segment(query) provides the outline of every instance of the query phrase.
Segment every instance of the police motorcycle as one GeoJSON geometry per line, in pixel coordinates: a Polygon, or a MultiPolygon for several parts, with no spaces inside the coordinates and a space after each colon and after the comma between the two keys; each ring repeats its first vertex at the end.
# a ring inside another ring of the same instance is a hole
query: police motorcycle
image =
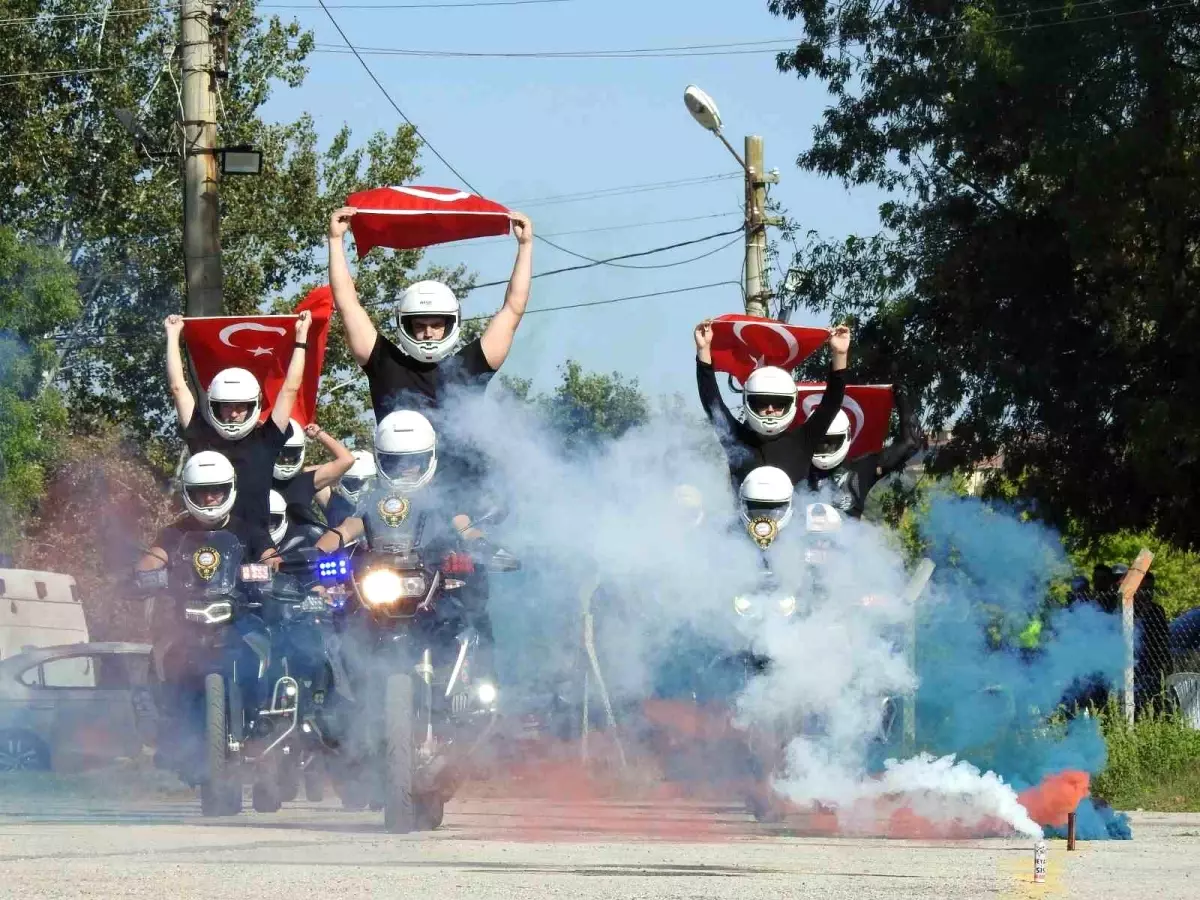
{"type": "Polygon", "coordinates": [[[270,640],[270,652],[265,679],[271,690],[269,701],[256,720],[255,730],[243,751],[242,762],[251,765],[254,777],[253,804],[257,812],[273,812],[297,797],[302,783],[308,801],[323,800],[324,778],[322,759],[337,746],[329,736],[329,721],[337,684],[347,678],[335,653],[330,650],[327,639],[344,607],[339,595],[324,588],[318,575],[323,554],[314,545],[327,529],[300,506],[287,506],[280,495],[271,491],[271,537],[276,543],[279,568],[261,588],[263,606],[261,615],[270,640]]]}
{"type": "MultiPolygon", "coordinates": [[[[498,692],[490,664],[490,645],[478,626],[484,614],[484,589],[488,573],[517,571],[521,565],[514,557],[482,540],[466,541],[452,526],[428,486],[436,468],[436,437],[428,421],[417,412],[399,411],[386,415],[377,428],[373,447],[379,476],[360,497],[361,536],[349,551],[322,562],[333,581],[343,577],[350,587],[346,620],[339,636],[356,710],[344,723],[335,781],[346,806],[359,806],[364,800],[383,809],[386,828],[395,833],[436,828],[442,822],[445,802],[454,795],[479,747],[488,739],[496,720],[498,692]]],[[[471,527],[502,521],[503,511],[496,507],[472,522],[471,527]]]]}
{"type": "Polygon", "coordinates": [[[289,762],[305,765],[303,734],[313,731],[310,722],[332,677],[320,641],[306,640],[295,632],[315,626],[329,613],[325,600],[310,590],[317,551],[291,551],[282,556],[279,575],[263,561],[247,562],[240,539],[226,530],[186,533],[164,568],[135,573],[136,584],[145,592],[165,593],[174,601],[172,637],[162,644],[156,671],[164,713],[177,715],[179,728],[169,729],[165,757],[187,782],[200,785],[202,813],[208,817],[240,813],[244,772],[253,775],[253,806],[258,811],[278,811],[289,762]]]}
{"type": "Polygon", "coordinates": [[[258,586],[269,579],[267,565],[246,562],[240,539],[228,531],[186,532],[163,568],[135,573],[135,583],[146,593],[165,593],[172,600],[170,636],[156,644],[156,674],[160,689],[159,703],[165,718],[176,718],[175,727],[163,729],[170,738],[159,748],[165,762],[175,767],[184,781],[200,786],[202,814],[209,816],[238,814],[242,806],[242,785],[235,766],[236,757],[253,729],[270,656],[270,639],[260,614],[263,606],[258,586]]]}

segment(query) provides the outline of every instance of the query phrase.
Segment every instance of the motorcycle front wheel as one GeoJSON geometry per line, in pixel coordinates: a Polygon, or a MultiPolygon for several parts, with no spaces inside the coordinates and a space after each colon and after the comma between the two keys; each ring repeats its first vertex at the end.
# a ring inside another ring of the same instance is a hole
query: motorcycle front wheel
{"type": "Polygon", "coordinates": [[[413,794],[413,781],[415,756],[413,742],[414,696],[412,676],[405,674],[395,674],[388,677],[385,691],[384,806],[385,826],[390,833],[407,833],[416,829],[416,813],[413,794]]]}
{"type": "Polygon", "coordinates": [[[235,815],[241,811],[241,787],[233,776],[228,755],[228,719],[226,685],[223,676],[219,674],[208,674],[205,679],[205,779],[201,785],[201,814],[207,817],[230,815],[235,815]]]}

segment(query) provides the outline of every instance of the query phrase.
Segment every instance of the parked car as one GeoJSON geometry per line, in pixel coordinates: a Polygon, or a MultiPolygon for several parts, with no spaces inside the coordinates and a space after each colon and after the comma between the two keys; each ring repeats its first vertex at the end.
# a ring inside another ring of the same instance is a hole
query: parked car
{"type": "Polygon", "coordinates": [[[83,763],[104,762],[139,754],[145,744],[153,744],[156,710],[153,699],[151,645],[135,643],[113,642],[72,644],[30,649],[0,661],[0,772],[71,768],[83,763]]]}

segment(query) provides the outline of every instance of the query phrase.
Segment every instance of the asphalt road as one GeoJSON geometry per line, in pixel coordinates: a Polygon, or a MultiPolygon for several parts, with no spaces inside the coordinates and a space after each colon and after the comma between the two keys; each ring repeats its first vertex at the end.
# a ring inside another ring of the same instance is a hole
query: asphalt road
{"type": "Polygon", "coordinates": [[[277,814],[206,820],[199,817],[197,801],[176,790],[141,796],[109,784],[106,798],[85,791],[20,787],[0,782],[0,897],[89,898],[369,897],[522,898],[742,898],[817,897],[839,900],[935,898],[1147,897],[1190,900],[1200,894],[1200,815],[1134,815],[1134,841],[1085,843],[1069,854],[1061,841],[1051,841],[1047,884],[1032,884],[1032,844],[1016,840],[912,841],[791,836],[795,826],[759,826],[733,804],[670,801],[636,802],[563,801],[480,797],[452,802],[439,832],[396,837],[382,832],[381,814],[343,812],[334,804],[293,803],[277,814]]]}

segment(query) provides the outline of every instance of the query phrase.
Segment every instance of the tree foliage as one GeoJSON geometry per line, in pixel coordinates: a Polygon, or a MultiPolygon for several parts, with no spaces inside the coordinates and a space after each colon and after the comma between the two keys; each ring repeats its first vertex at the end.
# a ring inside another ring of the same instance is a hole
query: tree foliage
{"type": "MultiPolygon", "coordinates": [[[[16,0],[5,7],[7,17],[30,20],[0,29],[0,72],[72,72],[50,78],[17,78],[0,87],[0,216],[23,234],[34,234],[57,248],[79,275],[83,307],[77,322],[57,335],[63,362],[60,377],[77,418],[117,422],[143,439],[175,439],[175,426],[163,378],[162,318],[183,309],[185,276],[182,249],[182,147],[177,10],[129,0],[117,0],[104,18],[88,0],[16,0]],[[135,140],[117,116],[130,110],[145,135],[135,140]],[[141,148],[165,155],[147,158],[141,148]]],[[[277,16],[260,16],[254,3],[240,3],[229,13],[227,78],[217,80],[220,143],[249,144],[264,151],[262,176],[223,179],[221,234],[225,310],[232,315],[293,306],[305,291],[326,280],[325,237],[329,215],[355,189],[411,181],[418,173],[418,138],[408,126],[373,135],[360,147],[343,128],[322,151],[312,118],[306,115],[292,122],[267,122],[261,113],[277,86],[299,87],[306,74],[305,60],[314,45],[311,34],[277,16]]],[[[389,302],[412,278],[421,253],[375,251],[358,267],[359,292],[383,322],[389,302]]],[[[332,386],[356,373],[335,321],[327,368],[323,414],[334,432],[351,428],[366,404],[360,384],[331,393],[332,386]]],[[[463,271],[437,274],[461,286],[463,271]]]]}
{"type": "Polygon", "coordinates": [[[67,419],[58,391],[49,386],[58,365],[56,346],[44,336],[78,315],[79,300],[74,273],[52,250],[22,243],[11,229],[0,226],[0,545],[13,537],[18,524],[33,508],[43,491],[47,471],[56,458],[67,419]]]}
{"type": "Polygon", "coordinates": [[[559,438],[563,451],[569,454],[585,453],[647,421],[650,413],[649,403],[634,379],[627,379],[619,373],[587,373],[577,361],[567,360],[560,368],[562,379],[550,394],[530,395],[531,382],[519,379],[505,379],[505,386],[518,397],[535,405],[544,424],[559,438]]]}
{"type": "Polygon", "coordinates": [[[1200,24],[1188,9],[1148,7],[1142,0],[1112,0],[1099,6],[1032,2],[909,2],[770,0],[771,12],[803,23],[804,39],[778,61],[782,70],[823,82],[832,99],[798,165],[809,170],[892,193],[880,210],[880,233],[830,241],[809,233],[797,256],[794,304],[857,321],[857,367],[865,379],[887,377],[893,363],[917,390],[933,423],[954,422],[954,441],[935,461],[938,468],[964,467],[1003,451],[1006,471],[1037,504],[1036,513],[1061,526],[1072,519],[1093,534],[1154,525],[1164,537],[1188,546],[1200,539],[1200,524],[1190,508],[1200,485],[1200,369],[1194,349],[1200,330],[1195,304],[1200,193],[1196,147],[1200,125],[1200,24]]]}
{"type": "Polygon", "coordinates": [[[182,511],[178,497],[167,494],[161,474],[132,441],[122,437],[118,429],[108,425],[92,435],[79,435],[63,447],[63,457],[56,469],[38,516],[33,519],[17,552],[17,565],[33,569],[68,572],[77,579],[92,640],[130,640],[145,635],[142,601],[131,592],[129,573],[143,546],[150,546],[157,531],[182,511]]]}

